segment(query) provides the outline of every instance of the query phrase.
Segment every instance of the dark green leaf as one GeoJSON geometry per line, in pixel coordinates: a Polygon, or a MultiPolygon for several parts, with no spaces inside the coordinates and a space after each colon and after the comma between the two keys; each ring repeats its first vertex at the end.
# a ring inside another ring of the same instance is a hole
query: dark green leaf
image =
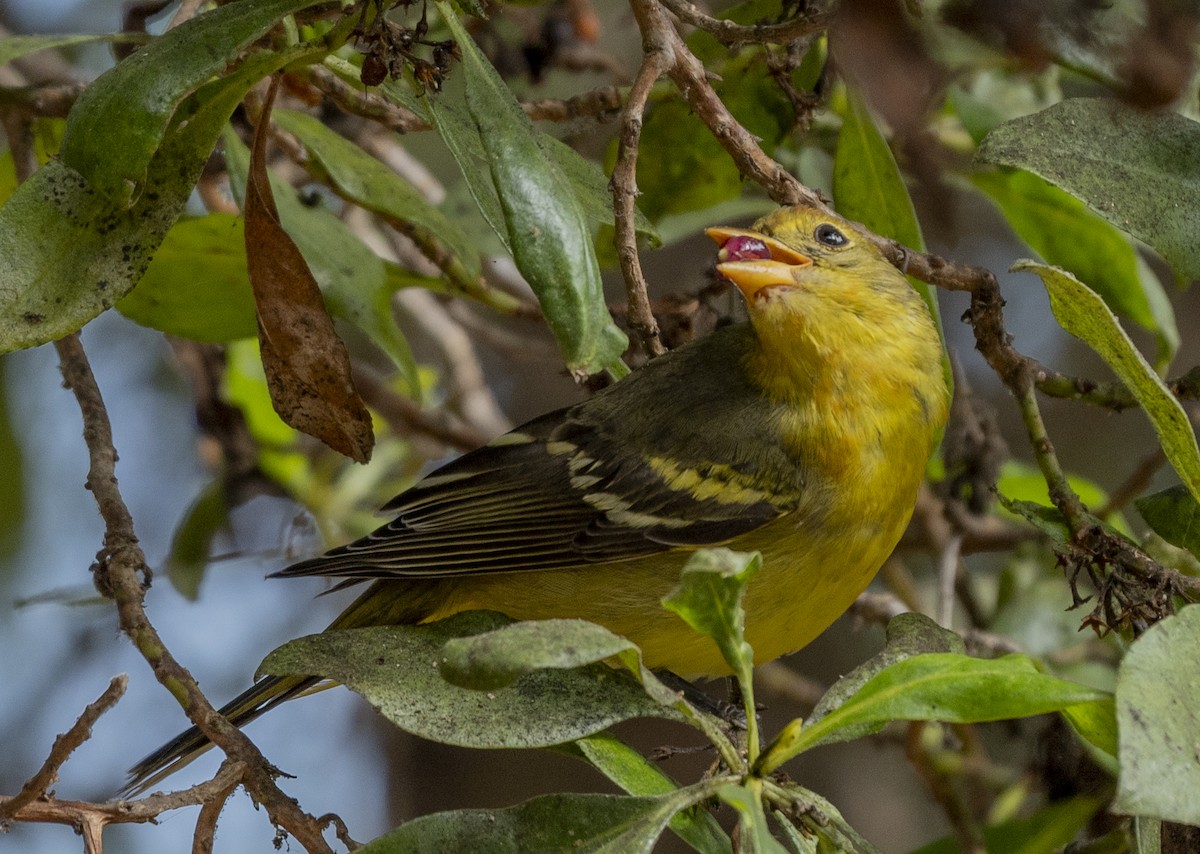
{"type": "Polygon", "coordinates": [[[1200,452],[1190,420],[1178,401],[1130,340],[1115,317],[1100,297],[1065,271],[1027,261],[1020,261],[1013,265],[1012,270],[1035,272],[1041,277],[1047,290],[1055,317],[1065,330],[1086,343],[1097,352],[1131,391],[1150,419],[1158,435],[1165,454],[1193,496],[1200,497],[1200,452]]]}
{"type": "MultiPolygon", "coordinates": [[[[849,219],[863,224],[870,230],[893,239],[917,251],[924,251],[925,244],[909,193],[890,149],[861,95],[853,88],[847,86],[847,102],[835,154],[833,185],[833,196],[839,213],[849,219]]],[[[926,303],[940,331],[941,323],[937,300],[928,284],[909,278],[910,282],[926,303]]]]}
{"type": "Polygon", "coordinates": [[[466,235],[439,210],[428,202],[419,191],[391,169],[353,143],[334,132],[315,117],[289,110],[275,110],[272,120],[284,130],[295,135],[304,145],[312,161],[310,167],[330,183],[344,197],[367,209],[383,215],[393,222],[406,224],[405,232],[435,255],[449,252],[464,268],[464,279],[478,279],[481,272],[480,259],[466,235]]]}
{"type": "Polygon", "coordinates": [[[585,218],[573,193],[563,191],[569,181],[537,141],[536,131],[509,89],[443,0],[438,6],[462,52],[465,101],[472,127],[453,126],[442,121],[440,102],[449,95],[449,90],[428,101],[441,133],[447,141],[492,227],[505,236],[516,264],[537,295],[547,321],[558,342],[570,370],[576,373],[593,373],[617,365],[627,345],[627,338],[614,324],[606,306],[595,252],[585,218]],[[488,191],[474,186],[484,183],[471,177],[479,147],[485,154],[485,163],[499,210],[499,222],[488,191]],[[476,138],[468,143],[451,139],[460,133],[476,138]]]}
{"type": "Polygon", "coordinates": [[[1117,714],[1120,737],[1118,791],[1115,807],[1119,812],[1195,825],[1200,823],[1200,746],[1200,681],[1197,677],[1195,651],[1200,648],[1200,607],[1192,605],[1152,626],[1131,645],[1119,668],[1116,696],[1117,714]]]}
{"type": "Polygon", "coordinates": [[[284,16],[313,5],[319,0],[263,0],[224,5],[188,20],[129,56],[90,85],[72,108],[61,152],[63,163],[80,174],[92,190],[123,206],[150,187],[147,171],[181,102],[229,64],[245,46],[258,38],[284,16]]]}
{"type": "Polygon", "coordinates": [[[1200,504],[1189,490],[1183,485],[1178,485],[1134,501],[1136,508],[1148,525],[1167,542],[1190,551],[1200,558],[1200,504]]]}
{"type": "MultiPolygon", "coordinates": [[[[548,134],[539,134],[537,139],[544,152],[557,166],[570,183],[584,215],[589,221],[595,224],[612,226],[615,222],[609,180],[596,163],[586,159],[571,147],[548,134]]],[[[654,226],[639,208],[634,209],[634,223],[637,233],[648,238],[652,245],[657,246],[662,242],[654,226]]]]}
{"type": "Polygon", "coordinates": [[[340,682],[365,697],[397,726],[428,739],[469,747],[543,747],[588,735],[631,717],[673,717],[675,713],[649,698],[639,684],[623,671],[599,664],[568,670],[540,670],[527,674],[508,687],[488,692],[459,688],[443,679],[439,669],[444,647],[449,640],[488,632],[510,623],[509,619],[491,612],[467,612],[436,623],[418,626],[391,626],[326,632],[295,640],[270,653],[261,670],[278,675],[315,674],[340,682]]]}
{"type": "Polygon", "coordinates": [[[977,155],[981,161],[1027,169],[1077,197],[1111,223],[1155,248],[1175,269],[1189,279],[1200,278],[1200,245],[1195,238],[1200,231],[1200,175],[1194,165],[1200,161],[1200,124],[1174,113],[1142,111],[1113,100],[1069,99],[1040,112],[1013,120],[996,128],[986,137],[977,155]]]}
{"type": "Polygon", "coordinates": [[[650,851],[673,814],[687,805],[689,798],[678,793],[660,798],[639,798],[594,794],[556,794],[539,797],[514,807],[492,810],[463,810],[433,814],[415,819],[359,849],[360,854],[410,854],[414,852],[454,852],[458,854],[545,854],[587,852],[591,854],[633,854],[650,851]]]}
{"type": "Polygon", "coordinates": [[[140,324],[188,339],[210,342],[225,342],[257,335],[254,301],[248,278],[241,217],[215,212],[206,216],[181,219],[168,232],[137,287],[116,305],[118,310],[140,324]]]}

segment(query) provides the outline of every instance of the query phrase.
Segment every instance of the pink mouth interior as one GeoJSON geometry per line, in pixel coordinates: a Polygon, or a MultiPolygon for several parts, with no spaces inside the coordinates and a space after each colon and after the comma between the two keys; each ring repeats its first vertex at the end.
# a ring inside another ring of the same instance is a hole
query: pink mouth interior
{"type": "Polygon", "coordinates": [[[721,247],[719,253],[720,260],[724,262],[763,259],[771,259],[771,253],[765,244],[756,238],[741,236],[735,236],[726,241],[721,247]]]}

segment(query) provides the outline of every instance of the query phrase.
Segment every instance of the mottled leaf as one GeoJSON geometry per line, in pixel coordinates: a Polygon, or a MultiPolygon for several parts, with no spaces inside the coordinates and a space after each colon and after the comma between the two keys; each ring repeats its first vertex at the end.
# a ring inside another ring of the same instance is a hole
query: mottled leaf
{"type": "Polygon", "coordinates": [[[1004,123],[987,135],[976,156],[982,161],[1026,169],[1077,197],[1109,222],[1154,247],[1178,272],[1190,279],[1200,278],[1200,178],[1195,164],[1200,161],[1200,124],[1173,112],[1139,110],[1114,100],[1077,98],[1065,100],[1043,111],[1004,123]]]}
{"type": "Polygon", "coordinates": [[[392,723],[419,736],[444,743],[483,748],[550,746],[591,734],[633,717],[677,717],[673,711],[648,697],[640,685],[625,672],[602,664],[567,670],[540,670],[528,673],[506,687],[485,691],[457,687],[444,679],[440,672],[444,646],[448,640],[482,634],[512,623],[507,617],[491,612],[467,612],[436,623],[418,626],[391,626],[326,632],[292,641],[268,655],[260,670],[278,675],[314,674],[338,681],[363,696],[392,723]]]}
{"type": "Polygon", "coordinates": [[[0,352],[41,344],[76,330],[127,294],[144,273],[155,250],[179,216],[224,124],[251,85],[277,68],[306,54],[304,48],[259,56],[246,61],[236,73],[203,86],[180,106],[147,170],[142,192],[130,208],[93,190],[79,173],[58,159],[49,162],[20,187],[0,211],[0,352]]]}
{"type": "Polygon", "coordinates": [[[1130,647],[1119,667],[1116,695],[1120,768],[1115,809],[1127,814],[1151,817],[1192,825],[1200,824],[1200,740],[1200,686],[1194,653],[1200,646],[1200,607],[1192,605],[1150,627],[1130,647]]]}

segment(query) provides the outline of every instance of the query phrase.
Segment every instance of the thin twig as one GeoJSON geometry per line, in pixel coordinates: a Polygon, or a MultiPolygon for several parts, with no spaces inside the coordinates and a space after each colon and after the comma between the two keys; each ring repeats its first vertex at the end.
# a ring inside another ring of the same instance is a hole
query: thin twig
{"type": "Polygon", "coordinates": [[[742,174],[764,187],[770,197],[781,205],[807,204],[818,207],[825,207],[819,195],[799,182],[780,164],[763,152],[756,138],[737,121],[708,82],[704,65],[693,55],[670,21],[658,0],[632,0],[631,6],[640,29],[645,50],[668,50],[673,59],[667,72],[689,105],[733,160],[742,174]]]}
{"type": "Polygon", "coordinates": [[[963,534],[956,530],[948,539],[938,557],[939,598],[938,603],[938,622],[943,628],[952,629],[956,581],[959,571],[963,534]]]}
{"type": "Polygon", "coordinates": [[[675,16],[685,23],[707,32],[728,48],[751,43],[758,44],[783,44],[818,32],[826,28],[832,20],[833,6],[775,23],[765,24],[741,25],[726,19],[718,19],[706,14],[688,0],[660,0],[675,16]]]}
{"type": "Polygon", "coordinates": [[[227,758],[218,772],[217,778],[223,779],[224,785],[214,787],[214,791],[203,801],[193,834],[192,854],[212,854],[217,823],[221,813],[229,798],[240,784],[239,777],[230,775],[227,779],[222,777],[222,773],[235,763],[227,758]]]}
{"type": "Polygon", "coordinates": [[[49,755],[37,773],[27,781],[20,791],[10,799],[0,804],[0,823],[11,818],[25,806],[48,791],[57,778],[58,771],[76,749],[91,737],[91,729],[99,717],[114,706],[125,693],[129,677],[121,675],[113,678],[104,692],[92,703],[88,705],[72,727],[55,739],[49,755]]]}
{"type": "Polygon", "coordinates": [[[626,285],[629,323],[649,357],[660,355],[665,351],[659,335],[658,326],[650,307],[646,282],[641,267],[638,253],[635,220],[637,191],[636,172],[643,115],[649,94],[654,84],[670,65],[670,57],[663,46],[647,43],[647,50],[622,113],[617,159],[610,182],[614,205],[615,227],[614,242],[626,285]]]}
{"type": "MultiPolygon", "coordinates": [[[[212,779],[178,792],[154,794],[131,801],[120,800],[106,803],[98,803],[60,799],[49,797],[36,799],[22,807],[12,817],[12,821],[61,824],[73,827],[93,828],[97,831],[110,824],[142,824],[155,822],[163,813],[184,807],[206,804],[231,787],[237,785],[244,772],[244,767],[240,762],[224,764],[212,779]]],[[[11,803],[11,799],[0,796],[0,805],[11,803]]],[[[94,846],[88,850],[100,850],[94,846]]]]}

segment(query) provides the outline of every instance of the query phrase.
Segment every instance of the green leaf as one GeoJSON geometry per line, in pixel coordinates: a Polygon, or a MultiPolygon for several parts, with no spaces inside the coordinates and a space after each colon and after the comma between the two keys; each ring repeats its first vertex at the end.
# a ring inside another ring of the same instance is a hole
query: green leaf
{"type": "Polygon", "coordinates": [[[1156,335],[1163,360],[1168,361],[1180,344],[1173,311],[1160,282],[1140,257],[1128,238],[1077,199],[1035,175],[1020,169],[975,173],[970,180],[996,203],[1017,235],[1047,263],[1067,270],[1098,293],[1116,313],[1128,318],[1156,335]]]}
{"type": "Polygon", "coordinates": [[[310,157],[310,167],[320,179],[328,181],[340,195],[367,209],[408,226],[403,230],[432,253],[451,253],[464,269],[463,280],[478,280],[481,273],[480,259],[466,235],[439,210],[427,201],[409,182],[358,146],[334,132],[317,118],[291,110],[278,109],[273,112],[272,119],[280,128],[295,135],[304,145],[310,157]]]}
{"type": "Polygon", "coordinates": [[[566,177],[538,143],[535,129],[502,79],[480,51],[444,0],[437,5],[463,54],[466,108],[473,127],[464,128],[443,122],[441,103],[450,93],[450,89],[426,102],[490,224],[507,242],[519,270],[533,289],[570,370],[577,374],[593,373],[617,364],[627,345],[627,338],[614,324],[605,303],[597,259],[586,221],[574,193],[563,191],[569,184],[566,177]],[[475,186],[484,183],[471,175],[477,164],[472,154],[464,154],[464,143],[451,139],[463,132],[475,138],[468,145],[482,148],[499,210],[492,209],[489,191],[475,186]]]}
{"type": "Polygon", "coordinates": [[[1162,834],[1162,823],[1158,821],[1144,817],[1134,816],[1132,820],[1133,845],[1132,850],[1133,854],[1161,854],[1162,834]]]}
{"type": "Polygon", "coordinates": [[[948,653],[965,654],[965,648],[959,635],[940,626],[930,618],[922,614],[911,612],[898,615],[889,621],[886,627],[886,637],[884,649],[836,681],[825,693],[804,722],[811,726],[853,698],[864,685],[887,667],[918,655],[934,653],[948,653]]]}
{"type": "Polygon", "coordinates": [[[208,342],[226,342],[256,335],[257,329],[254,301],[247,274],[242,219],[230,214],[214,213],[206,216],[180,219],[168,232],[137,287],[116,304],[116,309],[138,323],[179,337],[208,342]]]}
{"type": "Polygon", "coordinates": [[[492,810],[473,809],[438,813],[417,818],[357,850],[363,854],[409,854],[413,852],[455,852],[459,854],[523,854],[527,852],[613,854],[650,852],[672,815],[698,796],[690,789],[669,796],[640,798],[595,794],[555,794],[537,797],[517,806],[492,810]]]}
{"type": "Polygon", "coordinates": [[[470,612],[422,626],[385,626],[327,632],[294,640],[269,654],[260,670],[277,675],[312,674],[338,681],[363,696],[400,728],[431,740],[468,747],[544,747],[588,735],[633,717],[676,717],[674,712],[651,699],[626,672],[599,664],[568,670],[540,670],[525,674],[508,687],[490,691],[463,689],[443,679],[439,667],[448,640],[489,632],[511,622],[504,616],[490,612],[470,612]]]}
{"type": "Polygon", "coordinates": [[[1118,757],[1118,730],[1114,702],[1110,699],[1105,701],[1068,706],[1062,710],[1063,716],[1075,732],[1089,744],[1111,757],[1118,757]]]}
{"type": "Polygon", "coordinates": [[[956,723],[973,723],[1018,718],[1055,711],[1081,703],[1100,702],[1109,698],[1107,693],[1039,673],[1033,661],[1026,656],[1013,654],[986,661],[952,653],[931,653],[901,660],[872,677],[852,698],[814,724],[805,728],[790,748],[791,757],[817,745],[836,741],[839,731],[898,720],[935,720],[956,723]]]}
{"type": "Polygon", "coordinates": [[[114,43],[146,43],[152,38],[144,33],[117,33],[113,34],[77,34],[19,35],[0,38],[0,67],[22,57],[39,51],[102,41],[114,43]]]}
{"type": "Polygon", "coordinates": [[[1182,485],[1177,485],[1154,494],[1135,500],[1135,507],[1152,530],[1169,543],[1188,550],[1200,558],[1200,504],[1189,490],[1182,485]]]}
{"type": "Polygon", "coordinates": [[[737,812],[739,823],[739,850],[751,854],[787,854],[786,849],[771,835],[760,798],[755,793],[745,786],[731,784],[724,786],[717,791],[717,796],[737,812]]]}
{"type": "MultiPolygon", "coordinates": [[[[585,158],[568,145],[547,134],[539,133],[536,139],[544,151],[570,183],[584,216],[593,224],[613,226],[615,221],[609,179],[597,164],[585,158]]],[[[634,207],[634,225],[637,233],[647,238],[653,246],[660,246],[662,241],[654,226],[641,210],[634,207]]]]}
{"type": "MultiPolygon", "coordinates": [[[[769,774],[795,755],[794,747],[804,736],[804,731],[855,697],[861,688],[881,671],[898,662],[919,654],[949,652],[960,653],[964,651],[962,640],[958,635],[941,627],[924,615],[910,612],[896,616],[887,625],[885,646],[883,650],[836,681],[826,692],[806,720],[795,719],[784,727],[762,753],[753,770],[760,775],[769,774]]],[[[882,728],[883,722],[872,720],[853,726],[847,726],[830,735],[826,743],[852,740],[875,732],[882,728]]]]}
{"type": "Polygon", "coordinates": [[[699,550],[689,558],[683,569],[680,583],[663,601],[664,607],[679,616],[694,630],[713,639],[732,670],[744,685],[749,684],[753,667],[753,651],[744,638],[745,615],[741,602],[747,584],[763,563],[759,553],[741,553],[722,548],[699,550]]]}
{"type": "MultiPolygon", "coordinates": [[[[1027,818],[1014,819],[984,828],[983,833],[987,851],[991,854],[1045,854],[1045,852],[1058,851],[1072,842],[1104,803],[1100,798],[1076,797],[1047,806],[1027,818]]],[[[958,854],[961,849],[955,837],[950,836],[915,850],[910,854],[958,854]]]]}
{"type": "Polygon", "coordinates": [[[976,155],[982,161],[1021,168],[1036,174],[1082,200],[1099,215],[1156,249],[1179,273],[1190,279],[1200,278],[1200,245],[1195,238],[1200,231],[1200,175],[1194,167],[1200,160],[1200,124],[1175,113],[1137,110],[1116,100],[1068,99],[1043,111],[1009,121],[990,132],[976,155]]]}
{"type": "Polygon", "coordinates": [[[1057,508],[1038,502],[1008,499],[1004,494],[999,494],[998,498],[1002,507],[1010,513],[1033,525],[1036,529],[1056,543],[1064,543],[1070,540],[1072,535],[1069,524],[1057,508]]]}
{"type": "MultiPolygon", "coordinates": [[[[996,485],[997,491],[1002,498],[1002,506],[1015,501],[1042,505],[1049,508],[1053,507],[1045,477],[1036,466],[1017,460],[1007,460],[1002,466],[996,485]]],[[[1090,510],[1101,510],[1109,501],[1108,493],[1093,481],[1078,475],[1068,474],[1068,484],[1090,510]]],[[[1111,513],[1104,521],[1126,536],[1132,538],[1133,534],[1128,522],[1122,513],[1111,513]]]]}
{"type": "Polygon", "coordinates": [[[247,90],[263,76],[304,53],[300,50],[260,56],[247,61],[235,74],[203,86],[176,111],[173,122],[146,171],[143,191],[129,209],[94,191],[79,173],[59,159],[49,162],[20,187],[0,211],[0,352],[42,344],[73,332],[126,295],[144,273],[155,250],[178,217],[209,156],[222,127],[247,90]]]}
{"type": "MultiPolygon", "coordinates": [[[[678,784],[645,757],[608,733],[601,732],[577,740],[562,747],[565,751],[584,759],[627,793],[636,796],[664,795],[679,789],[678,784]]],[[[732,854],[731,840],[711,813],[700,804],[674,814],[670,822],[670,829],[699,853],[706,854],[732,854]]]]}
{"type": "Polygon", "coordinates": [[[1181,405],[1135,347],[1101,298],[1065,271],[1027,261],[1019,261],[1010,269],[1037,273],[1045,284],[1056,319],[1064,329],[1093,348],[1131,391],[1152,422],[1166,455],[1194,497],[1200,497],[1200,451],[1190,422],[1181,405]]]}
{"type": "Polygon", "coordinates": [[[209,564],[213,539],[228,524],[229,511],[224,484],[219,481],[213,481],[206,486],[189,507],[175,531],[165,565],[165,572],[172,584],[185,598],[193,600],[197,598],[204,572],[209,564]]]}
{"type": "Polygon", "coordinates": [[[85,90],[71,110],[61,152],[62,163],[79,173],[92,189],[123,207],[151,186],[147,172],[182,101],[226,67],[244,47],[260,37],[282,17],[315,4],[319,0],[261,0],[257,2],[230,3],[197,16],[157,38],[102,75],[85,90]]]}
{"type": "MultiPolygon", "coordinates": [[[[270,172],[270,181],[281,224],[299,248],[321,290],[331,314],[349,321],[363,331],[389,356],[412,392],[419,387],[416,364],[407,342],[396,323],[391,307],[394,279],[390,277],[382,259],[363,243],[344,222],[322,205],[305,204],[291,185],[270,172]]],[[[226,161],[235,196],[243,199],[250,151],[230,130],[225,136],[226,161]]]]}
{"type": "Polygon", "coordinates": [[[452,639],[446,643],[441,661],[442,677],[456,686],[478,690],[489,690],[507,686],[524,674],[547,669],[569,669],[600,662],[636,648],[631,642],[596,624],[577,619],[552,619],[516,623],[474,636],[452,639]]]}
{"type": "Polygon", "coordinates": [[[1200,687],[1194,653],[1200,646],[1200,607],[1192,605],[1154,625],[1132,643],[1119,668],[1116,694],[1120,768],[1115,808],[1120,812],[1187,824],[1200,824],[1200,744],[1200,687]]]}

